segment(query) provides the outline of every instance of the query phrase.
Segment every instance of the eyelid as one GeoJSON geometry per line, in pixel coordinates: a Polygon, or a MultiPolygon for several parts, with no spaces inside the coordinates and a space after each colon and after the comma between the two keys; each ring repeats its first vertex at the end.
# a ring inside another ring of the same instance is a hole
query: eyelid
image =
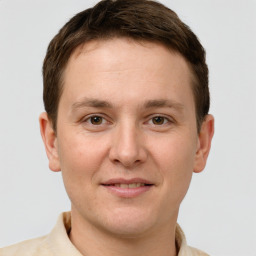
{"type": "Polygon", "coordinates": [[[162,114],[153,114],[155,115],[151,115],[146,119],[150,121],[154,118],[157,117],[165,118],[164,119],[171,123],[174,123],[174,119],[172,117],[162,114]]]}
{"type": "MultiPolygon", "coordinates": [[[[106,117],[106,115],[101,113],[91,113],[93,114],[89,114],[82,118],[81,118],[80,122],[82,123],[86,123],[92,126],[101,126],[106,124],[110,124],[112,123],[109,117],[106,117]],[[92,123],[88,122],[88,120],[93,117],[100,117],[103,119],[103,123],[98,125],[93,125],[92,123]]],[[[163,124],[159,124],[159,125],[151,123],[151,125],[158,126],[164,126],[170,124],[175,123],[175,121],[171,116],[163,114],[152,114],[147,117],[145,122],[143,123],[146,124],[150,124],[148,123],[152,122],[153,118],[157,117],[161,117],[165,119],[165,121],[163,124]]]]}
{"type": "Polygon", "coordinates": [[[88,123],[93,126],[97,126],[97,125],[93,125],[93,124],[88,122],[89,119],[90,121],[90,118],[95,117],[100,117],[104,120],[102,124],[98,125],[98,126],[103,125],[107,123],[110,123],[110,121],[106,118],[104,114],[98,113],[95,113],[87,115],[81,119],[81,122],[84,123],[88,123]]]}

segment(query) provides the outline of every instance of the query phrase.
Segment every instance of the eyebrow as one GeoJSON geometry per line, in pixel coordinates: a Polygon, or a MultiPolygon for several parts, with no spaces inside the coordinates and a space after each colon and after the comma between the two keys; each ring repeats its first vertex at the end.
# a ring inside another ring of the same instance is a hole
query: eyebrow
{"type": "MultiPolygon", "coordinates": [[[[110,102],[93,98],[86,98],[88,97],[84,98],[80,101],[76,102],[72,104],[72,110],[74,110],[86,107],[103,108],[114,108],[114,107],[110,102]]],[[[156,100],[149,100],[145,102],[142,104],[142,108],[149,109],[147,108],[163,107],[174,108],[172,109],[182,110],[184,109],[184,105],[175,101],[164,99],[158,99],[156,100]]]]}
{"type": "Polygon", "coordinates": [[[95,99],[91,98],[83,98],[82,100],[73,104],[72,105],[72,110],[73,110],[86,107],[105,108],[113,108],[113,105],[110,103],[106,101],[102,100],[95,99]]]}
{"type": "Polygon", "coordinates": [[[179,110],[180,110],[184,109],[184,105],[175,101],[163,99],[158,99],[160,100],[150,100],[145,102],[144,104],[144,108],[148,108],[161,107],[166,107],[173,108],[179,110]]]}

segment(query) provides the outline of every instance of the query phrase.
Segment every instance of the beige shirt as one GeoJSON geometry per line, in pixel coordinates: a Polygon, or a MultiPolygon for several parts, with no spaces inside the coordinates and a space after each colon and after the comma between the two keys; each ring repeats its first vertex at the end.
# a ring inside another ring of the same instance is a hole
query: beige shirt
{"type": "MultiPolygon", "coordinates": [[[[71,215],[69,211],[60,215],[56,225],[50,234],[42,237],[29,240],[13,245],[0,249],[0,256],[82,256],[81,254],[71,242],[69,239],[68,234],[71,228],[71,215]]],[[[183,232],[177,224],[176,233],[176,243],[179,249],[178,256],[205,256],[209,255],[197,249],[188,246],[183,232]]]]}

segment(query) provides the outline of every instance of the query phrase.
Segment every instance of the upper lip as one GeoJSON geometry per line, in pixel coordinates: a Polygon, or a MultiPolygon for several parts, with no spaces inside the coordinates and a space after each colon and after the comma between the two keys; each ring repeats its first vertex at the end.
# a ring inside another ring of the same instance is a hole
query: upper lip
{"type": "Polygon", "coordinates": [[[125,184],[140,183],[152,185],[154,184],[148,180],[140,178],[125,179],[123,178],[113,178],[101,183],[103,185],[120,184],[125,184]]]}

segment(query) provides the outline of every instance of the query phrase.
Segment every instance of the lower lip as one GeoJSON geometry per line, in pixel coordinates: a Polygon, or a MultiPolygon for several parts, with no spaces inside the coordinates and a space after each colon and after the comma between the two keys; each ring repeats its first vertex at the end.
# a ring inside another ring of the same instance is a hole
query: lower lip
{"type": "Polygon", "coordinates": [[[124,188],[113,186],[104,186],[104,185],[102,186],[108,190],[108,191],[117,196],[125,198],[133,198],[143,194],[148,191],[152,188],[152,185],[148,186],[144,186],[133,188],[124,188]]]}

